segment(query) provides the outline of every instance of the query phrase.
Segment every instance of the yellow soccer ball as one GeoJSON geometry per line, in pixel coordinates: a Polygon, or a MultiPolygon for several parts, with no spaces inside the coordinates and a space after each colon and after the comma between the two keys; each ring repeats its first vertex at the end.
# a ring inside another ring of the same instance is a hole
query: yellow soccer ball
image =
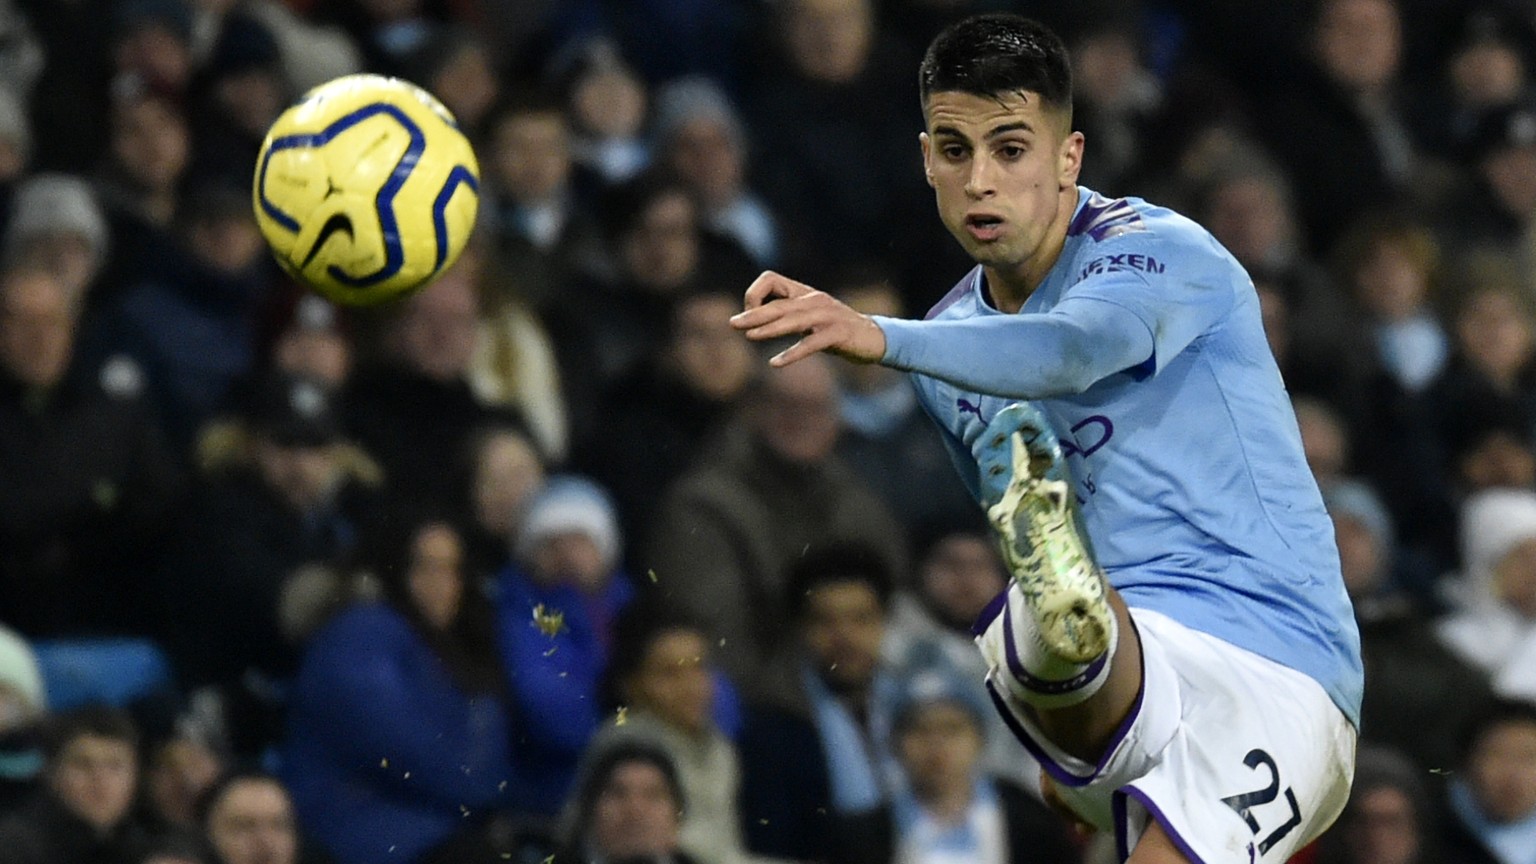
{"type": "Polygon", "coordinates": [[[259,227],[281,265],[298,279],[334,302],[350,305],[372,305],[404,295],[427,284],[458,258],[474,229],[479,200],[479,169],[472,147],[445,106],[424,89],[399,79],[364,74],[341,77],[316,87],[277,118],[263,142],[254,178],[253,203],[259,227]]]}

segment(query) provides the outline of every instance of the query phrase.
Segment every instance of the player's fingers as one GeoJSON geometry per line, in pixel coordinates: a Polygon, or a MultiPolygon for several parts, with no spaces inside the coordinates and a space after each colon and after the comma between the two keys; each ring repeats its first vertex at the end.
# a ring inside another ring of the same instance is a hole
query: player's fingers
{"type": "Polygon", "coordinates": [[[812,290],[806,285],[799,283],[773,271],[764,271],[748,288],[744,298],[744,309],[750,311],[758,308],[774,296],[787,297],[800,296],[812,290]]]}
{"type": "Polygon", "coordinates": [[[776,368],[782,368],[806,357],[831,347],[836,343],[836,338],[825,331],[810,333],[786,349],[770,359],[769,364],[776,368]]]}
{"type": "MultiPolygon", "coordinates": [[[[794,305],[789,301],[781,301],[785,308],[778,314],[766,320],[761,324],[745,331],[745,336],[754,341],[760,341],[815,331],[833,322],[825,309],[794,305]]],[[[782,304],[776,303],[769,305],[778,306],[782,304]]]]}
{"type": "Polygon", "coordinates": [[[761,305],[733,315],[729,320],[730,326],[737,330],[747,331],[771,322],[784,315],[789,308],[788,304],[781,302],[761,305]]]}

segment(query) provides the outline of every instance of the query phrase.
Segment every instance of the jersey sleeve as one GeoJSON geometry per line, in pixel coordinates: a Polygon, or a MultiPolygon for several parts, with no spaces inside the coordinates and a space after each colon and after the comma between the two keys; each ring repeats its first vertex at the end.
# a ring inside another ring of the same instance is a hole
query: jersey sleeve
{"type": "Polygon", "coordinates": [[[1235,274],[1214,247],[1207,253],[1182,249],[1181,244],[1148,242],[1154,235],[1138,232],[1102,242],[1058,303],[1048,311],[917,321],[875,317],[888,343],[882,364],[941,379],[964,388],[1010,398],[1039,399],[1082,392],[1104,378],[1123,371],[1143,378],[1161,369],[1199,336],[1222,321],[1233,305],[1235,274]]]}
{"type": "Polygon", "coordinates": [[[1152,334],[1152,353],[1141,360],[1146,374],[1158,372],[1200,336],[1215,327],[1230,313],[1236,299],[1234,282],[1244,277],[1208,234],[1192,229],[1186,231],[1174,229],[1171,235],[1133,232],[1105,241],[1096,248],[1098,255],[1081,268],[1085,274],[1066,291],[1062,305],[1082,301],[1112,304],[1138,318],[1152,334]]]}

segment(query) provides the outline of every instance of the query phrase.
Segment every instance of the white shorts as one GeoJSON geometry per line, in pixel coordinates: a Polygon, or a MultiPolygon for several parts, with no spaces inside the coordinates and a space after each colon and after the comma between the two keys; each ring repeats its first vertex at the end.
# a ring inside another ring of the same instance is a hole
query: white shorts
{"type": "Polygon", "coordinates": [[[1191,629],[1160,613],[1134,607],[1131,612],[1142,647],[1143,685],[1135,705],[1097,765],[1070,756],[1047,741],[1020,706],[1001,696],[1006,687],[988,686],[1010,728],[1051,777],[1064,801],[1100,830],[1113,830],[1122,862],[1154,818],[1192,864],[1253,864],[1285,861],[1333,823],[1346,803],[1354,770],[1356,731],[1320,685],[1308,676],[1215,637],[1191,629]]]}

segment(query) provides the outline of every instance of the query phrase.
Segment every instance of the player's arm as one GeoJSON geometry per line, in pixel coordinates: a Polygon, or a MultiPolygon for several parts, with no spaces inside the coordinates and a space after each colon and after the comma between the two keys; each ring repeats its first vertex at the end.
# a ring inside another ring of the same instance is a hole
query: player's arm
{"type": "Polygon", "coordinates": [[[944,380],[968,390],[1010,398],[1035,399],[1082,392],[1110,374],[1144,367],[1153,356],[1155,341],[1150,327],[1137,316],[1118,305],[1090,299],[1066,299],[1049,313],[987,316],[954,320],[913,321],[878,317],[874,319],[887,339],[882,364],[944,380]]]}

